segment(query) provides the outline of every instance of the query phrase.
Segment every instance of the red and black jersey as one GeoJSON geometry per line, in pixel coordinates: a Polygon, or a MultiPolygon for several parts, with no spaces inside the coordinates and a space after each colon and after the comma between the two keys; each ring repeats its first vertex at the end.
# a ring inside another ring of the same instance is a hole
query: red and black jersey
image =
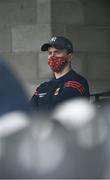
{"type": "Polygon", "coordinates": [[[62,102],[73,98],[82,97],[88,98],[90,96],[88,83],[86,79],[74,71],[72,70],[70,70],[67,74],[59,78],[58,79],[54,78],[47,82],[45,82],[38,87],[35,92],[30,101],[32,106],[37,110],[41,110],[46,111],[51,110],[57,105],[62,102]]]}

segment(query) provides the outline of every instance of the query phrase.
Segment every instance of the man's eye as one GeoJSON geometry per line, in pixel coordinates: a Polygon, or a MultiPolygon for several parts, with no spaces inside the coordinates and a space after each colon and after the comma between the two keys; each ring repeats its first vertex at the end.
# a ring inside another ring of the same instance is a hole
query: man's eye
{"type": "Polygon", "coordinates": [[[61,54],[61,53],[60,49],[58,52],[57,50],[57,54],[61,54]]]}
{"type": "Polygon", "coordinates": [[[53,53],[49,52],[48,51],[48,55],[51,55],[53,53]]]}

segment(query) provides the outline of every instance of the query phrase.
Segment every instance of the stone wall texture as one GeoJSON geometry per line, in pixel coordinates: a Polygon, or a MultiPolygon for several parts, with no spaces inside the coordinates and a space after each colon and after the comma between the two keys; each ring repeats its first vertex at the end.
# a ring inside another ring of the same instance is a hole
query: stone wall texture
{"type": "Polygon", "coordinates": [[[47,54],[40,51],[40,48],[43,43],[48,41],[51,36],[58,35],[62,35],[68,37],[73,42],[75,55],[72,63],[72,67],[87,78],[90,85],[90,93],[106,91],[110,90],[110,4],[109,0],[44,0],[0,0],[0,55],[4,57],[5,61],[10,65],[17,74],[22,82],[28,93],[30,97],[33,93],[37,85],[51,77],[51,72],[47,64],[47,54]]]}

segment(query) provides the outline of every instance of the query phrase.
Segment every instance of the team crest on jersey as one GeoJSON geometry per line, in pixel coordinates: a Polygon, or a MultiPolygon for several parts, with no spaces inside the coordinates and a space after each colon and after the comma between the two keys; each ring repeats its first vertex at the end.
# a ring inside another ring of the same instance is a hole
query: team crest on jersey
{"type": "Polygon", "coordinates": [[[39,93],[39,97],[43,97],[48,93],[39,93]]]}
{"type": "Polygon", "coordinates": [[[60,88],[57,88],[54,93],[54,95],[58,95],[59,93],[60,88]]]}

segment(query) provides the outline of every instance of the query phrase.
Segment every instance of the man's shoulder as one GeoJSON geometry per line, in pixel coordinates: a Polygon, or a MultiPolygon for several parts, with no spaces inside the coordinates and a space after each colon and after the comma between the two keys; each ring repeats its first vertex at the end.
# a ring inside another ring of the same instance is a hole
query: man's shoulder
{"type": "Polygon", "coordinates": [[[87,91],[89,95],[89,87],[88,82],[85,77],[84,77],[78,73],[73,70],[69,73],[69,75],[66,79],[65,78],[64,87],[69,88],[76,89],[77,90],[82,94],[83,94],[87,91]]]}
{"type": "Polygon", "coordinates": [[[50,81],[45,81],[41,83],[36,87],[38,88],[45,88],[49,86],[52,82],[52,80],[48,80],[50,81]]]}
{"type": "Polygon", "coordinates": [[[36,89],[42,91],[48,90],[56,85],[54,79],[55,78],[53,78],[49,80],[44,82],[39,85],[38,85],[36,89]]]}
{"type": "Polygon", "coordinates": [[[75,81],[77,81],[81,83],[88,84],[88,82],[86,78],[82,75],[73,70],[72,69],[70,74],[66,80],[70,80],[68,79],[75,81]]]}

